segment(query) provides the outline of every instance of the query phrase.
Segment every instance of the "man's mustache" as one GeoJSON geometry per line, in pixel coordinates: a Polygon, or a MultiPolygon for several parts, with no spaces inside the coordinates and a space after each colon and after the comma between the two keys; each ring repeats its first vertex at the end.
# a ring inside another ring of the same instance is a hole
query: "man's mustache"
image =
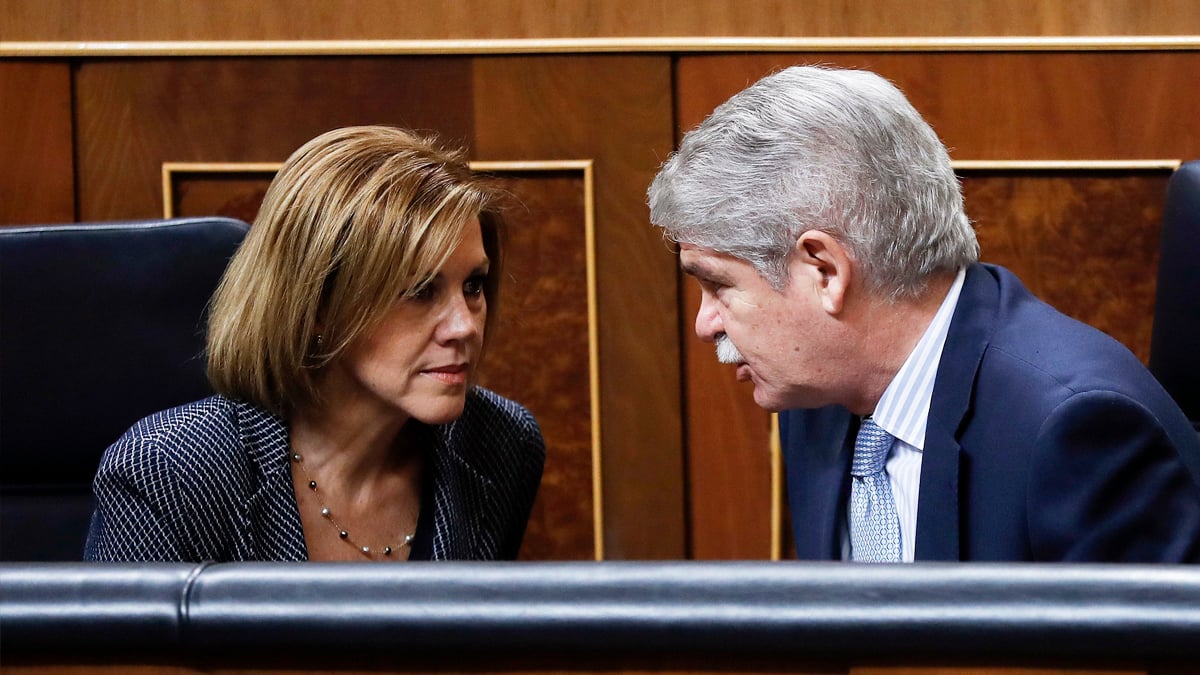
{"type": "Polygon", "coordinates": [[[717,358],[720,363],[725,364],[736,364],[743,363],[744,359],[736,347],[727,335],[722,334],[716,338],[715,343],[717,358]]]}

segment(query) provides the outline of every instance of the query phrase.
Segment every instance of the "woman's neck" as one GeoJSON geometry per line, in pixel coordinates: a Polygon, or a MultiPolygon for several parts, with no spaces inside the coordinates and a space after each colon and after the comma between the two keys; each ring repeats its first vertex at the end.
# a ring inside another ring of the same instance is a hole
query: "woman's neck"
{"type": "Polygon", "coordinates": [[[403,469],[421,452],[414,441],[419,425],[403,415],[366,403],[350,401],[344,398],[332,397],[319,404],[298,409],[292,416],[289,423],[290,442],[294,451],[302,455],[309,470],[321,473],[325,478],[347,486],[362,485],[381,475],[403,469]]]}
{"type": "Polygon", "coordinates": [[[334,405],[298,411],[291,419],[289,427],[292,452],[300,455],[299,461],[291,461],[292,479],[310,560],[406,560],[410,552],[406,544],[416,529],[421,500],[421,487],[424,456],[422,450],[423,427],[417,421],[390,416],[366,415],[358,408],[347,409],[334,405]]]}

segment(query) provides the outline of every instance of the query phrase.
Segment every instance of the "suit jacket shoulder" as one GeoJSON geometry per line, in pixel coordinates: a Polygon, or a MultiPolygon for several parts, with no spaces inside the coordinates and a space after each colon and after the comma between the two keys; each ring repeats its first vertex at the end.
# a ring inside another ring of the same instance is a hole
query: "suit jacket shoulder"
{"type": "MultiPolygon", "coordinates": [[[[106,451],[93,484],[97,502],[85,555],[88,559],[166,561],[307,560],[307,552],[288,462],[290,447],[285,423],[250,404],[215,396],[149,416],[136,424],[106,451]]],[[[539,427],[526,408],[479,387],[468,394],[463,416],[451,424],[430,428],[431,443],[426,459],[432,496],[422,503],[432,507],[432,558],[437,559],[509,559],[516,558],[542,475],[546,449],[539,427]]]]}
{"type": "Polygon", "coordinates": [[[254,406],[217,395],[148,416],[137,423],[105,451],[93,483],[97,504],[84,557],[100,560],[223,561],[265,559],[298,560],[306,557],[287,464],[287,432],[282,422],[254,406]]]}
{"type": "MultiPolygon", "coordinates": [[[[1112,338],[1060,313],[1036,298],[1007,269],[974,264],[968,271],[938,367],[923,452],[917,520],[916,559],[921,560],[1183,561],[1200,559],[1200,440],[1174,402],[1132,354],[1112,338]]],[[[836,527],[844,517],[854,420],[846,409],[835,406],[818,410],[785,411],[780,418],[798,555],[802,558],[838,558],[836,527]]]]}
{"type": "Polygon", "coordinates": [[[1177,561],[1200,556],[1200,491],[1188,467],[1200,468],[1200,441],[1176,405],[1143,366],[1125,347],[1104,333],[1064,315],[1034,297],[1011,272],[997,266],[977,265],[970,268],[949,332],[935,384],[922,467],[917,539],[918,559],[1128,561],[1177,561]]]}

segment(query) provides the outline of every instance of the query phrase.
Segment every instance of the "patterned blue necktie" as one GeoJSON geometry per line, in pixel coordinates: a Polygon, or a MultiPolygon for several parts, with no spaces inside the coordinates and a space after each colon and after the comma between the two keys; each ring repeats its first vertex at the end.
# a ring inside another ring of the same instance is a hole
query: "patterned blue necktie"
{"type": "Polygon", "coordinates": [[[901,562],[900,529],[894,498],[885,468],[886,460],[894,438],[868,417],[863,419],[856,439],[851,470],[852,477],[850,498],[849,527],[852,560],[863,562],[901,562]]]}

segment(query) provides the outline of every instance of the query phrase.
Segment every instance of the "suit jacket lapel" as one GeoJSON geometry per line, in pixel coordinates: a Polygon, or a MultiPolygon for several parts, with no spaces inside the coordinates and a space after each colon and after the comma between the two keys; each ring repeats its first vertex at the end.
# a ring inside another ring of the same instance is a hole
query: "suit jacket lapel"
{"type": "Polygon", "coordinates": [[[293,487],[289,462],[291,451],[287,427],[280,420],[249,404],[241,404],[238,409],[239,423],[242,439],[254,475],[252,489],[246,505],[248,535],[252,537],[250,548],[257,560],[303,561],[308,559],[306,543],[293,487]]]}
{"type": "Polygon", "coordinates": [[[849,440],[857,430],[850,412],[838,405],[817,410],[789,411],[781,414],[782,448],[785,456],[789,502],[798,558],[802,560],[832,560],[841,558],[841,539],[839,525],[843,520],[845,503],[848,497],[848,475],[853,445],[849,440]]]}
{"type": "Polygon", "coordinates": [[[457,422],[432,431],[437,437],[427,465],[433,468],[434,510],[433,559],[491,559],[497,556],[499,543],[495,539],[495,529],[490,524],[498,509],[495,485],[474,468],[468,458],[464,456],[457,422]]]}
{"type": "Polygon", "coordinates": [[[948,333],[940,361],[932,397],[921,468],[915,560],[961,560],[963,554],[960,543],[961,514],[959,509],[960,459],[960,426],[971,405],[976,373],[994,328],[999,297],[996,281],[983,265],[976,264],[969,268],[948,333]]]}

